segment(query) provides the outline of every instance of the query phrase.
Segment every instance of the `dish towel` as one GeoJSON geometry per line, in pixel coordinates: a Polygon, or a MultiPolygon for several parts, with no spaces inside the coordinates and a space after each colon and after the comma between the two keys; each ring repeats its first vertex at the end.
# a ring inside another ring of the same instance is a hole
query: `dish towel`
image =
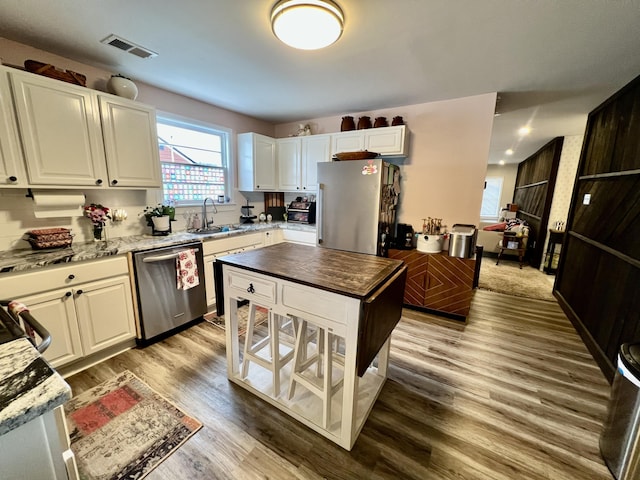
{"type": "Polygon", "coordinates": [[[182,290],[186,290],[199,285],[199,278],[197,264],[194,249],[190,249],[179,252],[176,262],[177,289],[182,290]]]}

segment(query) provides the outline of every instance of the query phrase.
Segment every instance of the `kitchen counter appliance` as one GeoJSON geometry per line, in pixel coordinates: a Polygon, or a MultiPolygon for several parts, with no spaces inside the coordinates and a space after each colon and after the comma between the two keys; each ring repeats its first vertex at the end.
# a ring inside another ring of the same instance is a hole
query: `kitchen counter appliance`
{"type": "Polygon", "coordinates": [[[140,337],[139,342],[143,344],[167,334],[204,315],[207,311],[204,277],[204,266],[201,242],[195,242],[136,252],[133,255],[140,325],[140,337]],[[177,287],[177,260],[180,253],[192,249],[194,250],[199,280],[199,285],[184,290],[177,287]]]}
{"type": "Polygon", "coordinates": [[[462,258],[472,258],[475,253],[475,248],[477,236],[477,230],[475,225],[459,224],[454,224],[449,234],[449,247],[448,252],[450,256],[462,258]]]}
{"type": "Polygon", "coordinates": [[[319,186],[317,231],[319,246],[341,250],[382,256],[386,256],[396,227],[396,212],[400,191],[400,171],[398,166],[386,162],[381,159],[360,160],[329,162],[322,162],[317,165],[319,186]]]}
{"type": "Polygon", "coordinates": [[[292,201],[289,206],[287,212],[287,221],[308,224],[315,224],[316,220],[316,202],[292,201]]]}

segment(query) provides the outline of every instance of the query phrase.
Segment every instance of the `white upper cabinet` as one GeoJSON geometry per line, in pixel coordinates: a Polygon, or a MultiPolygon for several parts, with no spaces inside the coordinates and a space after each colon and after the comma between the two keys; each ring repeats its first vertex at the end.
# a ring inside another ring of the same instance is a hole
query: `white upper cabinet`
{"type": "Polygon", "coordinates": [[[0,67],[0,186],[4,187],[8,186],[23,187],[27,185],[27,180],[24,165],[24,160],[16,125],[15,120],[13,104],[7,70],[6,68],[0,67]]]}
{"type": "Polygon", "coordinates": [[[82,186],[101,185],[106,179],[106,169],[97,99],[93,91],[86,88],[67,84],[33,74],[18,72],[9,72],[13,90],[15,105],[30,184],[35,185],[53,185],[82,186]]]}
{"type": "Polygon", "coordinates": [[[388,156],[407,156],[408,150],[408,131],[405,125],[384,127],[343,132],[332,134],[332,155],[338,153],[366,150],[388,156]]]}
{"type": "Polygon", "coordinates": [[[354,131],[350,131],[332,134],[331,137],[332,144],[331,149],[331,154],[346,152],[360,151],[365,149],[365,139],[363,130],[358,130],[354,131]]]}
{"type": "Polygon", "coordinates": [[[277,191],[276,145],[276,141],[273,138],[254,133],[245,133],[237,135],[238,151],[238,188],[242,191],[277,191]]]}
{"type": "Polygon", "coordinates": [[[0,187],[9,185],[67,187],[93,187],[160,188],[162,184],[157,138],[155,109],[133,101],[26,72],[5,68],[0,71],[0,108],[0,187]],[[5,153],[16,149],[11,144],[11,121],[14,109],[17,119],[17,130],[14,125],[13,141],[17,144],[17,151],[10,154],[5,153]],[[18,180],[8,182],[6,178],[18,180]],[[13,102],[9,96],[11,89],[13,102]]]}
{"type": "Polygon", "coordinates": [[[331,135],[317,135],[277,139],[278,191],[317,191],[317,163],[331,160],[330,150],[331,146],[331,135]]]}
{"type": "Polygon", "coordinates": [[[110,186],[125,187],[139,187],[158,188],[162,186],[158,144],[155,108],[111,95],[98,94],[108,174],[110,186]]]}
{"type": "Polygon", "coordinates": [[[317,135],[302,137],[302,189],[306,190],[317,191],[317,164],[321,162],[326,162],[331,161],[331,135],[327,134],[317,135]]]}
{"type": "Polygon", "coordinates": [[[297,191],[302,189],[301,178],[301,137],[291,137],[289,138],[281,138],[276,140],[276,150],[278,173],[278,191],[297,191]]]}
{"type": "Polygon", "coordinates": [[[365,149],[369,151],[376,152],[382,155],[397,156],[407,156],[408,147],[406,126],[396,126],[370,129],[364,130],[365,138],[365,149]]]}

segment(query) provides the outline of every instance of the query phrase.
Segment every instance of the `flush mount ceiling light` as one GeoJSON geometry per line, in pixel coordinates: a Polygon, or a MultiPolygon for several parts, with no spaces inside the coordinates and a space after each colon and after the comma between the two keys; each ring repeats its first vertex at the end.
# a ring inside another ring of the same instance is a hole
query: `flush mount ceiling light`
{"type": "Polygon", "coordinates": [[[315,50],[329,46],[339,39],[343,31],[344,17],[343,12],[337,4],[330,0],[280,0],[274,6],[271,13],[271,22],[274,35],[284,43],[294,48],[306,50],[315,50]]]}

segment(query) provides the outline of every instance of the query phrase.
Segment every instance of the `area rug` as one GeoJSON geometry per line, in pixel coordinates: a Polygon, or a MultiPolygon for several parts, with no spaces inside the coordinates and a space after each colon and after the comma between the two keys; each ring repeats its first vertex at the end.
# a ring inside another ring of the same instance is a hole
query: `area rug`
{"type": "Polygon", "coordinates": [[[178,409],[129,371],[125,372],[71,399],[64,407],[70,432],[71,449],[75,453],[81,480],[141,479],[147,475],[197,431],[202,427],[201,423],[178,409]]]}
{"type": "MultiPolygon", "coordinates": [[[[243,335],[246,333],[249,311],[249,304],[238,307],[238,327],[239,335],[243,335]]],[[[225,322],[224,317],[220,317],[213,313],[209,313],[204,315],[205,320],[215,326],[223,330],[225,329],[225,322]]],[[[268,312],[264,307],[256,306],[256,326],[257,326],[267,321],[268,312]]]]}
{"type": "Polygon", "coordinates": [[[479,288],[500,293],[521,297],[552,301],[556,301],[552,294],[553,284],[555,277],[544,273],[531,266],[524,266],[520,270],[518,261],[510,261],[501,259],[499,265],[496,265],[496,259],[491,257],[483,257],[480,271],[479,282],[479,288]]]}

